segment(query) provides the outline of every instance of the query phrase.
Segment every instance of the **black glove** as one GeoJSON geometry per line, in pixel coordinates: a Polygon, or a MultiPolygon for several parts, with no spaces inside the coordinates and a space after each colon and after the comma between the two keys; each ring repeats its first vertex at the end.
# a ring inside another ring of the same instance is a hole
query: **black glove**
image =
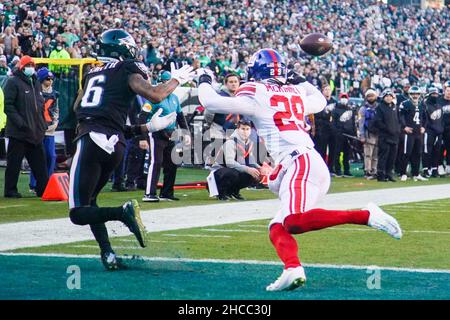
{"type": "Polygon", "coordinates": [[[205,74],[200,75],[199,80],[199,86],[202,83],[207,83],[211,85],[212,83],[212,77],[209,75],[205,73],[205,74]]]}
{"type": "Polygon", "coordinates": [[[298,84],[306,81],[306,78],[305,78],[294,71],[293,70],[289,70],[287,74],[287,83],[290,84],[296,85],[298,84]]]}

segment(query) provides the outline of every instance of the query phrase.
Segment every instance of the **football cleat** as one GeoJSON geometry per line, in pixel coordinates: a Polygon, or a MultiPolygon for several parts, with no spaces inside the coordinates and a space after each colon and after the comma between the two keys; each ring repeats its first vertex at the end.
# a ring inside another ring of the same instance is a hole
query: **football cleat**
{"type": "Polygon", "coordinates": [[[159,196],[146,194],[142,199],[143,202],[159,202],[160,200],[159,196]]]}
{"type": "Polygon", "coordinates": [[[399,224],[395,218],[390,215],[386,213],[379,207],[375,203],[370,203],[367,205],[367,209],[370,213],[368,222],[368,226],[383,231],[387,233],[396,239],[401,239],[402,235],[402,231],[399,224]]]}
{"type": "Polygon", "coordinates": [[[402,175],[400,180],[404,182],[405,180],[406,182],[408,178],[407,175],[402,175]]]}
{"type": "Polygon", "coordinates": [[[123,269],[127,269],[126,267],[122,262],[120,258],[118,258],[114,252],[106,252],[101,254],[101,260],[104,266],[107,271],[114,271],[123,269]]]}
{"type": "Polygon", "coordinates": [[[145,239],[146,235],[146,231],[140,215],[140,209],[139,205],[137,201],[133,199],[126,202],[123,206],[124,213],[123,216],[123,221],[129,229],[136,237],[141,247],[146,247],[145,239]]]}
{"type": "Polygon", "coordinates": [[[266,287],[266,291],[288,291],[293,290],[299,287],[304,285],[306,281],[306,278],[304,270],[302,266],[297,267],[285,269],[279,278],[273,283],[266,287]]]}
{"type": "Polygon", "coordinates": [[[415,181],[426,181],[430,180],[424,177],[419,174],[418,176],[414,176],[413,179],[415,181]]]}

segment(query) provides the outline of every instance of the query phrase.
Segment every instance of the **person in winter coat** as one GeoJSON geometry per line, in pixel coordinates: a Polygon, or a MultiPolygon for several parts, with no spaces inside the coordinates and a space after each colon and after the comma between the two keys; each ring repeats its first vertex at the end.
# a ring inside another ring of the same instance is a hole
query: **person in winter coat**
{"type": "Polygon", "coordinates": [[[401,129],[398,114],[398,108],[394,102],[395,94],[391,89],[385,89],[380,96],[382,100],[376,109],[374,124],[374,126],[378,132],[378,153],[377,176],[377,181],[389,181],[396,182],[393,176],[393,172],[392,172],[395,162],[397,154],[398,144],[401,129]]]}
{"type": "Polygon", "coordinates": [[[20,60],[18,69],[14,71],[13,76],[8,79],[4,88],[5,98],[5,113],[7,116],[6,135],[9,139],[7,154],[7,167],[5,171],[5,180],[4,197],[18,198],[22,197],[17,188],[17,184],[23,158],[26,157],[33,173],[36,178],[36,192],[37,196],[41,197],[44,191],[48,181],[48,174],[46,166],[46,159],[43,141],[47,127],[44,116],[44,100],[42,93],[41,86],[35,75],[35,64],[32,58],[28,56],[23,56],[20,60]]]}

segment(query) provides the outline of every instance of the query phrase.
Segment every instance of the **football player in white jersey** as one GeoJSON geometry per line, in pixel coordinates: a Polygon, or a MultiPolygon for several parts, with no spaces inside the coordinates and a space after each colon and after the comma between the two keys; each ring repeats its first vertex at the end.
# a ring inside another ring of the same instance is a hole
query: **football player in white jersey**
{"type": "Polygon", "coordinates": [[[319,112],[326,106],[326,100],[319,90],[305,80],[297,84],[287,81],[287,69],[282,57],[277,51],[270,49],[261,49],[254,54],[248,64],[248,77],[254,82],[248,82],[241,86],[234,97],[225,97],[218,95],[211,85],[212,81],[211,75],[204,70],[199,70],[199,100],[205,108],[213,112],[234,113],[246,116],[253,121],[259,135],[264,139],[267,149],[276,162],[276,166],[269,178],[269,188],[281,199],[281,206],[269,226],[269,237],[284,265],[284,270],[279,278],[267,287],[267,291],[291,290],[303,285],[307,279],[299,258],[297,242],[291,234],[298,234],[343,224],[354,224],[367,225],[386,232],[396,239],[401,239],[402,231],[397,221],[371,202],[363,210],[328,210],[315,208],[316,203],[327,193],[330,183],[330,175],[327,167],[319,153],[313,148],[314,144],[309,135],[305,116],[319,112]]]}

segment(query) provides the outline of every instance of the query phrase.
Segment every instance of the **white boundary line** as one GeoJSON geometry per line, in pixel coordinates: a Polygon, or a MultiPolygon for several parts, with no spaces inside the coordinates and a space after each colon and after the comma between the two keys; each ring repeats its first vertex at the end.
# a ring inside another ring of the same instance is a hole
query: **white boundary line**
{"type": "MultiPolygon", "coordinates": [[[[444,269],[407,268],[395,267],[388,267],[372,265],[368,266],[348,265],[318,264],[303,264],[303,266],[313,268],[340,269],[365,270],[370,269],[376,269],[399,272],[424,273],[431,273],[450,274],[450,270],[444,269]]],[[[196,263],[212,263],[235,264],[266,265],[282,266],[282,262],[270,261],[248,260],[236,260],[232,259],[228,260],[222,259],[202,259],[180,258],[158,257],[151,257],[139,256],[138,260],[165,262],[177,262],[181,263],[185,262],[196,263]]],[[[96,255],[85,255],[63,254],[51,254],[7,253],[1,252],[0,256],[32,256],[45,257],[68,258],[97,259],[100,257],[96,255]]],[[[121,256],[122,258],[129,259],[133,259],[134,256],[121,256]]]]}

